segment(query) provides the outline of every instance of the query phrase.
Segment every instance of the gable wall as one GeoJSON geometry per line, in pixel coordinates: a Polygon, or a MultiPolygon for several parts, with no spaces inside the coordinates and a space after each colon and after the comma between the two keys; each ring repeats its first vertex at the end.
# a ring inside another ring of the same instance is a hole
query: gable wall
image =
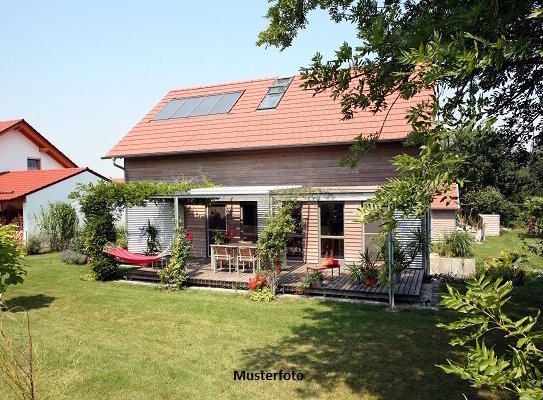
{"type": "Polygon", "coordinates": [[[45,153],[41,153],[38,146],[20,132],[15,130],[12,130],[0,135],[0,171],[27,170],[27,158],[39,158],[41,161],[41,169],[59,169],[64,168],[56,161],[52,157],[45,153]]]}

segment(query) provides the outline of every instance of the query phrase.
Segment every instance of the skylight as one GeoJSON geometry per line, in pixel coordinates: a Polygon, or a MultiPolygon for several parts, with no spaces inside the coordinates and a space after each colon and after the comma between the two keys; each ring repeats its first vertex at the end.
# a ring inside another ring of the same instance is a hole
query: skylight
{"type": "Polygon", "coordinates": [[[182,118],[208,115],[223,114],[228,113],[239,99],[243,93],[243,91],[226,93],[186,98],[171,99],[157,114],[152,120],[162,120],[182,118]]]}
{"type": "Polygon", "coordinates": [[[293,79],[293,77],[287,77],[285,78],[280,78],[276,79],[273,85],[269,88],[268,92],[260,104],[257,109],[260,110],[271,109],[275,109],[278,105],[283,96],[293,79]]]}

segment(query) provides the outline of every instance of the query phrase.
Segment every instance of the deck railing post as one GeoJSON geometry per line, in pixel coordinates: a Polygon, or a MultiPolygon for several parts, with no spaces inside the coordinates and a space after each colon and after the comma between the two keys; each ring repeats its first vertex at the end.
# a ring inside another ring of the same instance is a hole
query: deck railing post
{"type": "Polygon", "coordinates": [[[394,283],[392,279],[392,266],[394,262],[394,233],[395,232],[391,231],[388,236],[388,269],[389,291],[389,308],[392,309],[395,307],[394,302],[394,283]]]}

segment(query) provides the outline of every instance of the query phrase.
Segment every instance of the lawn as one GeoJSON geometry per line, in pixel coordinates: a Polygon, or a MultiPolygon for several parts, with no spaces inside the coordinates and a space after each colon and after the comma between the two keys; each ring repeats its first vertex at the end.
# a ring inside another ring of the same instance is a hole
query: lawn
{"type": "MultiPolygon", "coordinates": [[[[496,397],[471,388],[458,378],[445,374],[434,366],[448,358],[459,358],[448,345],[449,334],[435,327],[437,322],[449,320],[452,315],[445,311],[407,310],[391,313],[379,306],[289,298],[269,304],[250,302],[244,293],[228,293],[191,289],[176,293],[162,291],[154,287],[114,282],[103,283],[82,281],[79,277],[88,272],[86,267],[63,265],[56,254],[27,257],[28,277],[24,284],[10,289],[4,298],[9,306],[23,306],[29,309],[39,368],[38,398],[73,399],[315,399],[460,399],[463,392],[471,399],[496,397]],[[304,380],[296,382],[241,382],[233,380],[233,369],[252,371],[295,370],[304,374],[304,380]]],[[[511,308],[517,312],[534,312],[533,304],[543,304],[543,282],[532,282],[516,290],[511,308]]],[[[15,320],[23,313],[8,313],[7,328],[16,329],[15,320]]],[[[0,399],[11,399],[7,389],[0,385],[0,399]]]]}
{"type": "Polygon", "coordinates": [[[500,236],[488,237],[484,242],[475,245],[475,253],[477,258],[482,258],[482,259],[495,257],[499,255],[502,250],[509,251],[507,252],[514,251],[526,252],[528,261],[526,266],[530,269],[543,269],[543,257],[538,256],[524,249],[523,243],[519,235],[521,232],[520,230],[504,231],[500,236]]]}

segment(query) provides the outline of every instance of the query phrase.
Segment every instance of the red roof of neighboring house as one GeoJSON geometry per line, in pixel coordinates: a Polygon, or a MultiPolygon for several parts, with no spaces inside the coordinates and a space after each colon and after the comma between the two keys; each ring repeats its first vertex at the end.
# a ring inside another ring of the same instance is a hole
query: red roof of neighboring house
{"type": "Polygon", "coordinates": [[[369,135],[379,130],[388,111],[388,117],[383,129],[381,140],[399,140],[405,138],[410,130],[406,117],[408,109],[432,94],[431,90],[418,94],[408,101],[399,98],[394,105],[392,97],[388,102],[390,109],[374,114],[370,110],[358,111],[353,119],[343,121],[340,101],[332,99],[328,91],[315,95],[313,90],[305,90],[300,87],[301,77],[296,75],[276,108],[269,110],[256,110],[276,78],[222,84],[170,91],[156,106],[109,151],[106,158],[212,151],[220,151],[256,149],[292,146],[304,146],[351,143],[360,134],[369,135]],[[194,117],[162,120],[152,120],[168,101],[175,98],[183,98],[231,92],[244,91],[229,113],[194,117]]]}
{"type": "Polygon", "coordinates": [[[459,199],[459,191],[458,186],[455,182],[449,189],[449,190],[442,194],[434,196],[431,205],[432,210],[460,210],[459,199]]]}
{"type": "Polygon", "coordinates": [[[13,200],[22,197],[40,190],[81,173],[87,171],[103,179],[108,179],[87,168],[67,168],[63,169],[41,170],[15,171],[11,171],[0,173],[0,201],[13,200]]]}
{"type": "Polygon", "coordinates": [[[37,145],[42,153],[45,153],[49,155],[63,167],[68,168],[77,168],[78,166],[36,130],[27,122],[23,119],[16,120],[0,121],[0,135],[12,130],[16,130],[22,133],[26,137],[37,145]]]}

